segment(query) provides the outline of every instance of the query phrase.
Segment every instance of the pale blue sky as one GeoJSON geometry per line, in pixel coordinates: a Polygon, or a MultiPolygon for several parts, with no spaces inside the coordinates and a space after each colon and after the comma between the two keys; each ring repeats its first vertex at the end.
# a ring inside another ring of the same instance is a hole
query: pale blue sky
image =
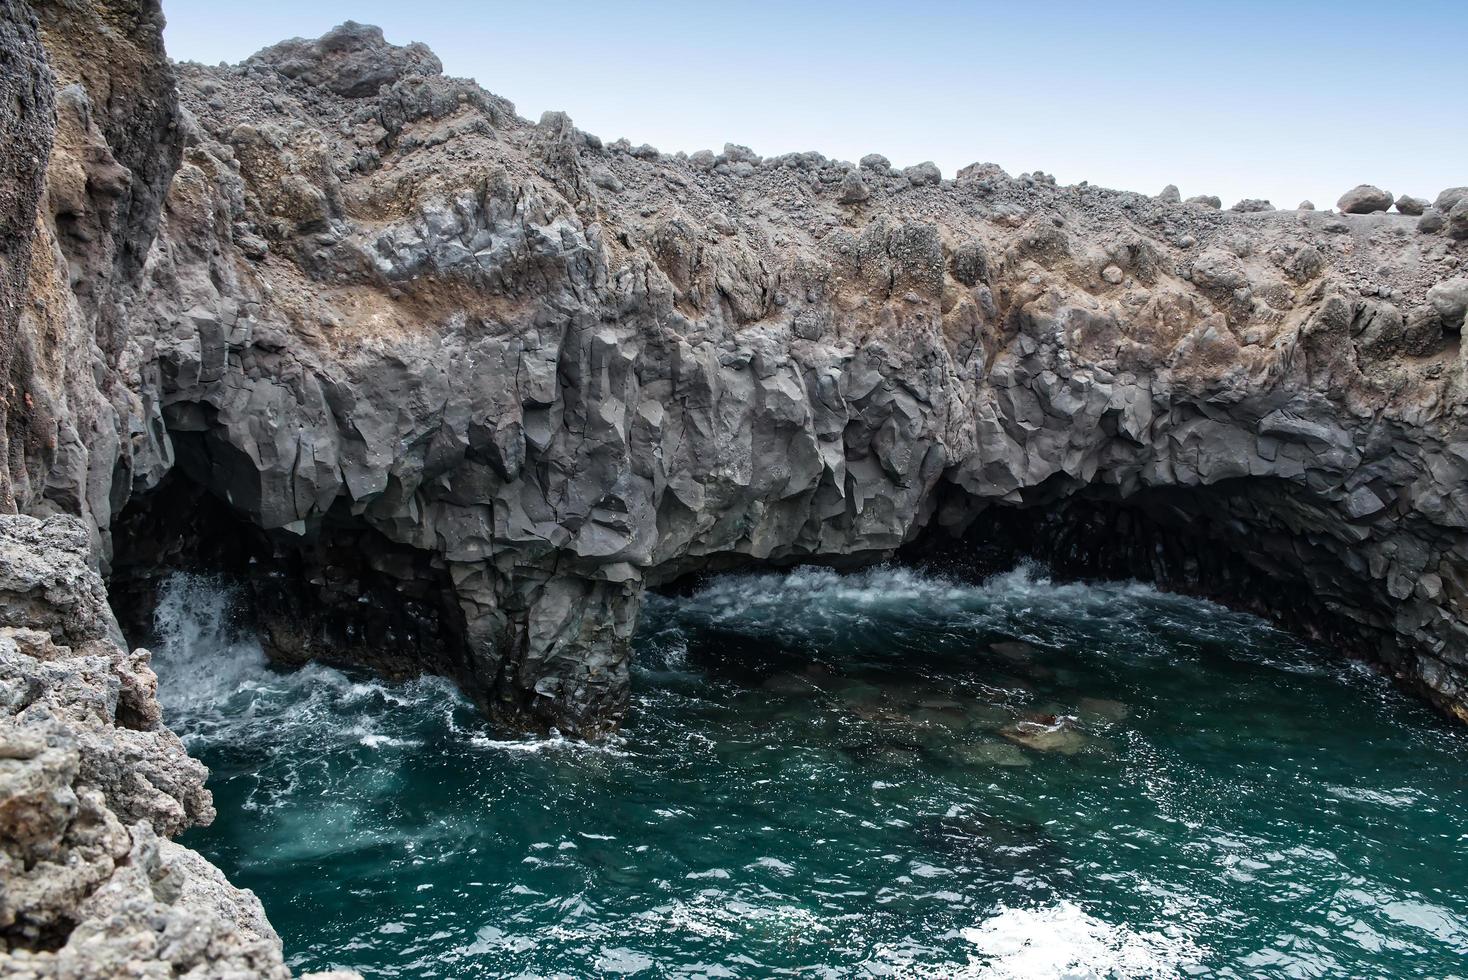
{"type": "Polygon", "coordinates": [[[844,160],[879,151],[901,166],[932,158],[948,176],[970,161],[993,161],[1014,174],[1041,168],[1060,179],[1155,193],[1171,181],[1190,194],[1267,198],[1286,208],[1307,197],[1323,208],[1359,181],[1430,198],[1445,186],[1468,183],[1468,84],[1461,61],[1468,50],[1468,0],[1216,2],[960,2],[908,0],[797,3],[545,2],[354,0],[164,0],[169,51],[175,59],[234,62],[286,36],[314,37],[347,18],[381,26],[392,42],[425,41],[452,74],[473,77],[535,120],[544,109],[566,110],[579,127],[609,140],[624,136],[669,152],[744,143],[764,155],[811,148],[844,160]]]}

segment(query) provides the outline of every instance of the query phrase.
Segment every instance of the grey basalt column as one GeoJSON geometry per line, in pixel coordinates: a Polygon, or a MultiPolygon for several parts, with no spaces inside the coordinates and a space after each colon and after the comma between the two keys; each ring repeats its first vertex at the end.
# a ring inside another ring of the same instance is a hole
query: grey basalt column
{"type": "Polygon", "coordinates": [[[465,614],[465,654],[461,687],[486,711],[492,721],[517,730],[556,731],[579,738],[595,738],[616,731],[629,704],[631,641],[641,603],[641,580],[613,581],[520,568],[506,575],[481,568],[455,575],[460,605],[465,614]]]}

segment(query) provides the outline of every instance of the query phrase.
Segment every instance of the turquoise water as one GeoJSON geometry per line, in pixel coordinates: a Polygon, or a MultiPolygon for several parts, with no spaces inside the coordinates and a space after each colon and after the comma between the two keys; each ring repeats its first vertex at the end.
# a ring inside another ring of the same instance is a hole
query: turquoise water
{"type": "Polygon", "coordinates": [[[394,684],[320,667],[274,673],[251,640],[230,630],[228,590],[202,579],[174,578],[161,604],[156,661],[169,721],[208,765],[220,819],[184,838],[261,897],[295,968],[353,967],[375,977],[1165,977],[1468,976],[1468,739],[1366,669],[1311,648],[1251,617],[1135,584],[1057,585],[1025,568],[976,586],[891,568],[844,577],[825,571],[720,578],[690,597],[651,599],[636,648],[635,707],[621,737],[605,746],[505,738],[490,730],[442,680],[394,684]]]}

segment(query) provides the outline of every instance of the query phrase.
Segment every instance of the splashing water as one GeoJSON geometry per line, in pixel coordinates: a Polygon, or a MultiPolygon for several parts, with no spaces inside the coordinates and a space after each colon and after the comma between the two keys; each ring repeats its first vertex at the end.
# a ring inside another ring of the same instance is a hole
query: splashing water
{"type": "Polygon", "coordinates": [[[634,709],[622,736],[605,745],[514,738],[493,730],[441,679],[392,684],[320,666],[278,673],[234,618],[229,587],[209,579],[174,577],[160,597],[156,661],[168,721],[210,767],[220,818],[185,838],[262,898],[296,968],[354,967],[373,977],[1100,977],[1394,975],[1465,976],[1468,931],[1468,741],[1366,669],[1307,647],[1250,616],[1134,584],[1056,584],[1024,567],[976,586],[899,569],[723,576],[688,598],[650,597],[636,645],[634,709]]]}

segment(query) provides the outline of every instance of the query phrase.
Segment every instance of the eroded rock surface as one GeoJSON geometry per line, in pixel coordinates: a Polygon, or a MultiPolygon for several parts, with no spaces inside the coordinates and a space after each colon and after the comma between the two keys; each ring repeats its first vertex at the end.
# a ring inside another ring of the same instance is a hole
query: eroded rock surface
{"type": "Polygon", "coordinates": [[[288,977],[278,940],[254,894],[234,888],[206,859],[166,838],[215,817],[202,765],[189,758],[179,738],[162,725],[148,650],[123,649],[89,550],[88,528],[77,518],[0,515],[0,975],[18,978],[163,977],[288,977]]]}
{"type": "MultiPolygon", "coordinates": [[[[606,145],[554,112],[533,123],[472,82],[446,77],[430,53],[350,23],[319,40],[283,42],[234,67],[176,66],[177,108],[161,86],[139,118],[175,124],[123,139],[98,109],[96,67],[73,69],[77,93],[62,97],[57,136],[41,223],[51,239],[40,282],[62,281],[60,330],[99,364],[93,391],[86,454],[60,452],[81,411],[57,412],[57,451],[28,468],[22,506],[87,513],[110,560],[109,520],[132,499],[140,526],[166,531],[202,510],[147,504],[183,487],[224,503],[261,574],[263,627],[278,654],[421,664],[452,673],[488,711],[515,725],[595,734],[616,725],[628,701],[627,651],[643,590],[701,570],[755,563],[870,562],[943,532],[981,540],[1006,513],[1074,512],[1111,529],[1146,527],[1144,573],[1198,591],[1290,594],[1296,624],[1384,663],[1445,710],[1466,716],[1465,549],[1462,318],[1440,284],[1465,274],[1451,191],[1434,202],[1435,227],[1398,214],[1340,215],[1121,193],[975,163],[948,179],[928,163],[899,171],[877,153],[854,165],[807,152],[766,159],[739,145],[674,157],[624,140],[606,145]],[[108,290],[64,277],[65,255],[108,271],[108,290]],[[67,239],[75,215],[108,216],[109,236],[67,239]],[[153,224],[144,208],[175,151],[180,156],[153,224]],[[159,148],[146,166],[133,158],[149,132],[159,148]],[[127,209],[96,194],[126,184],[127,209]],[[1229,560],[1189,557],[1199,544],[1229,560]]],[[[42,36],[61,48],[86,22],[42,17],[42,36]]],[[[155,543],[150,562],[187,548],[155,543]]],[[[194,544],[222,536],[194,527],[194,544]]]]}
{"type": "MultiPolygon", "coordinates": [[[[278,553],[306,554],[317,593],[336,605],[353,602],[371,572],[452,593],[441,632],[463,648],[452,670],[491,712],[520,724],[595,733],[616,722],[627,700],[626,653],[641,591],[693,571],[744,564],[878,559],[938,527],[979,535],[998,507],[1047,507],[1072,494],[1137,503],[1150,488],[1211,488],[1209,538],[1316,600],[1316,629],[1387,662],[1449,710],[1464,711],[1463,499],[1461,319],[1427,292],[1462,271],[1462,247],[1399,216],[1234,211],[969,166],[948,181],[932,167],[897,171],[876,154],[856,166],[804,152],[765,160],[740,146],[683,157],[588,136],[557,112],[533,124],[472,83],[443,76],[423,50],[392,48],[374,31],[348,24],[320,41],[281,44],[234,68],[178,67],[186,141],[135,320],[140,376],[183,472],[272,536],[278,553]],[[395,556],[365,570],[319,543],[345,528],[370,529],[395,556]]],[[[294,609],[286,633],[312,630],[294,609]]]]}

